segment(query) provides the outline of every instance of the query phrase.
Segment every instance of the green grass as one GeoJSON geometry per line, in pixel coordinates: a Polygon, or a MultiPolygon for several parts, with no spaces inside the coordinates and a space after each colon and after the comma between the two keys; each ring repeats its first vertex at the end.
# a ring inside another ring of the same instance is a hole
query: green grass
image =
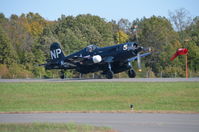
{"type": "Polygon", "coordinates": [[[129,107],[130,104],[134,104],[136,110],[150,110],[154,111],[158,110],[179,111],[186,111],[199,112],[199,82],[173,82],[165,83],[129,82],[62,82],[58,83],[48,82],[34,82],[32,83],[0,83],[0,112],[7,112],[42,111],[100,111],[123,110],[130,110],[129,107]]]}
{"type": "Polygon", "coordinates": [[[0,131],[3,132],[116,132],[109,128],[103,127],[96,127],[88,125],[79,125],[72,123],[67,124],[63,123],[27,123],[25,124],[0,124],[0,131]]]}

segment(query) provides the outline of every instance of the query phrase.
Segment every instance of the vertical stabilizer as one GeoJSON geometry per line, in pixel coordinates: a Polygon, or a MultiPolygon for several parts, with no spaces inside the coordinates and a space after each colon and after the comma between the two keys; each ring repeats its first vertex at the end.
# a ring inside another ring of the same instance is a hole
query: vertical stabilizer
{"type": "Polygon", "coordinates": [[[59,44],[60,43],[55,42],[51,44],[50,49],[50,55],[52,60],[57,59],[63,59],[65,57],[63,52],[59,44]]]}

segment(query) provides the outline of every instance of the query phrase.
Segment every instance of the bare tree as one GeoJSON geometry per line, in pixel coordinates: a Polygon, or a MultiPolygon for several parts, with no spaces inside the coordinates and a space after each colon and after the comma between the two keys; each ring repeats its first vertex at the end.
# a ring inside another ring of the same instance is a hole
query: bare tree
{"type": "Polygon", "coordinates": [[[178,9],[173,12],[169,11],[169,14],[170,20],[174,26],[174,29],[180,32],[184,30],[185,30],[185,28],[191,24],[192,19],[190,14],[189,11],[184,8],[179,8],[181,9],[178,9]]]}
{"type": "Polygon", "coordinates": [[[180,39],[180,40],[183,44],[186,38],[186,33],[184,32],[187,27],[190,26],[191,22],[192,24],[192,19],[190,14],[189,11],[184,8],[179,8],[181,9],[178,9],[173,12],[169,11],[169,14],[170,20],[173,25],[175,30],[178,31],[180,39]]]}
{"type": "Polygon", "coordinates": [[[125,19],[121,18],[118,22],[118,24],[119,28],[125,31],[125,32],[129,32],[130,29],[132,25],[131,21],[130,23],[128,19],[125,19]]]}

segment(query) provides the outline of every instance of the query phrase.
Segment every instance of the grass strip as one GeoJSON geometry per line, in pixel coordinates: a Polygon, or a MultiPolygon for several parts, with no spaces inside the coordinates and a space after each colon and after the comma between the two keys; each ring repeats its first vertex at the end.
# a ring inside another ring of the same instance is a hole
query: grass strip
{"type": "Polygon", "coordinates": [[[58,83],[48,82],[32,82],[28,83],[0,83],[0,112],[18,112],[41,111],[103,111],[126,110],[130,110],[129,105],[133,104],[135,110],[144,110],[155,111],[159,110],[166,111],[184,111],[199,112],[199,82],[168,82],[170,83],[162,82],[152,82],[148,83],[138,82],[76,82],[62,82],[58,83]]]}
{"type": "Polygon", "coordinates": [[[89,125],[80,125],[73,123],[36,123],[12,124],[7,124],[3,123],[5,124],[0,124],[0,131],[3,132],[117,132],[113,130],[110,129],[112,128],[104,127],[97,127],[89,125]]]}

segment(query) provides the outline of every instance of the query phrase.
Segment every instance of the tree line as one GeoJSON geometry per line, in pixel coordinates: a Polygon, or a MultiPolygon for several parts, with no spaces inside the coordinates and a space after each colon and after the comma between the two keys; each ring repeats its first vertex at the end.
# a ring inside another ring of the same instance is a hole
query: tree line
{"type": "MultiPolygon", "coordinates": [[[[186,14],[188,12],[184,9],[180,9],[169,13],[170,19],[159,16],[153,16],[149,18],[145,18],[137,19],[132,22],[126,19],[121,19],[117,22],[113,20],[111,21],[107,21],[103,18],[94,15],[88,14],[79,15],[75,17],[73,16],[67,16],[63,15],[55,21],[50,21],[45,19],[37,13],[22,14],[19,16],[13,14],[7,19],[3,13],[0,13],[0,78],[33,78],[58,76],[57,70],[47,71],[42,67],[39,67],[38,64],[45,63],[45,60],[49,58],[49,48],[52,42],[60,42],[66,55],[79,50],[91,44],[94,44],[102,47],[132,41],[138,41],[141,46],[153,48],[153,54],[147,57],[142,59],[143,72],[149,71],[152,77],[156,77],[160,76],[160,73],[164,73],[163,77],[169,77],[170,74],[176,73],[176,76],[181,77],[185,76],[185,56],[179,56],[176,60],[172,62],[169,60],[178,48],[188,48],[189,52],[188,57],[189,71],[197,76],[199,72],[199,17],[191,18],[186,14]]],[[[79,75],[74,71],[66,71],[66,74],[70,77],[76,77],[79,75]]],[[[136,67],[136,63],[132,65],[136,67]]],[[[121,75],[125,77],[125,73],[121,75]]]]}

